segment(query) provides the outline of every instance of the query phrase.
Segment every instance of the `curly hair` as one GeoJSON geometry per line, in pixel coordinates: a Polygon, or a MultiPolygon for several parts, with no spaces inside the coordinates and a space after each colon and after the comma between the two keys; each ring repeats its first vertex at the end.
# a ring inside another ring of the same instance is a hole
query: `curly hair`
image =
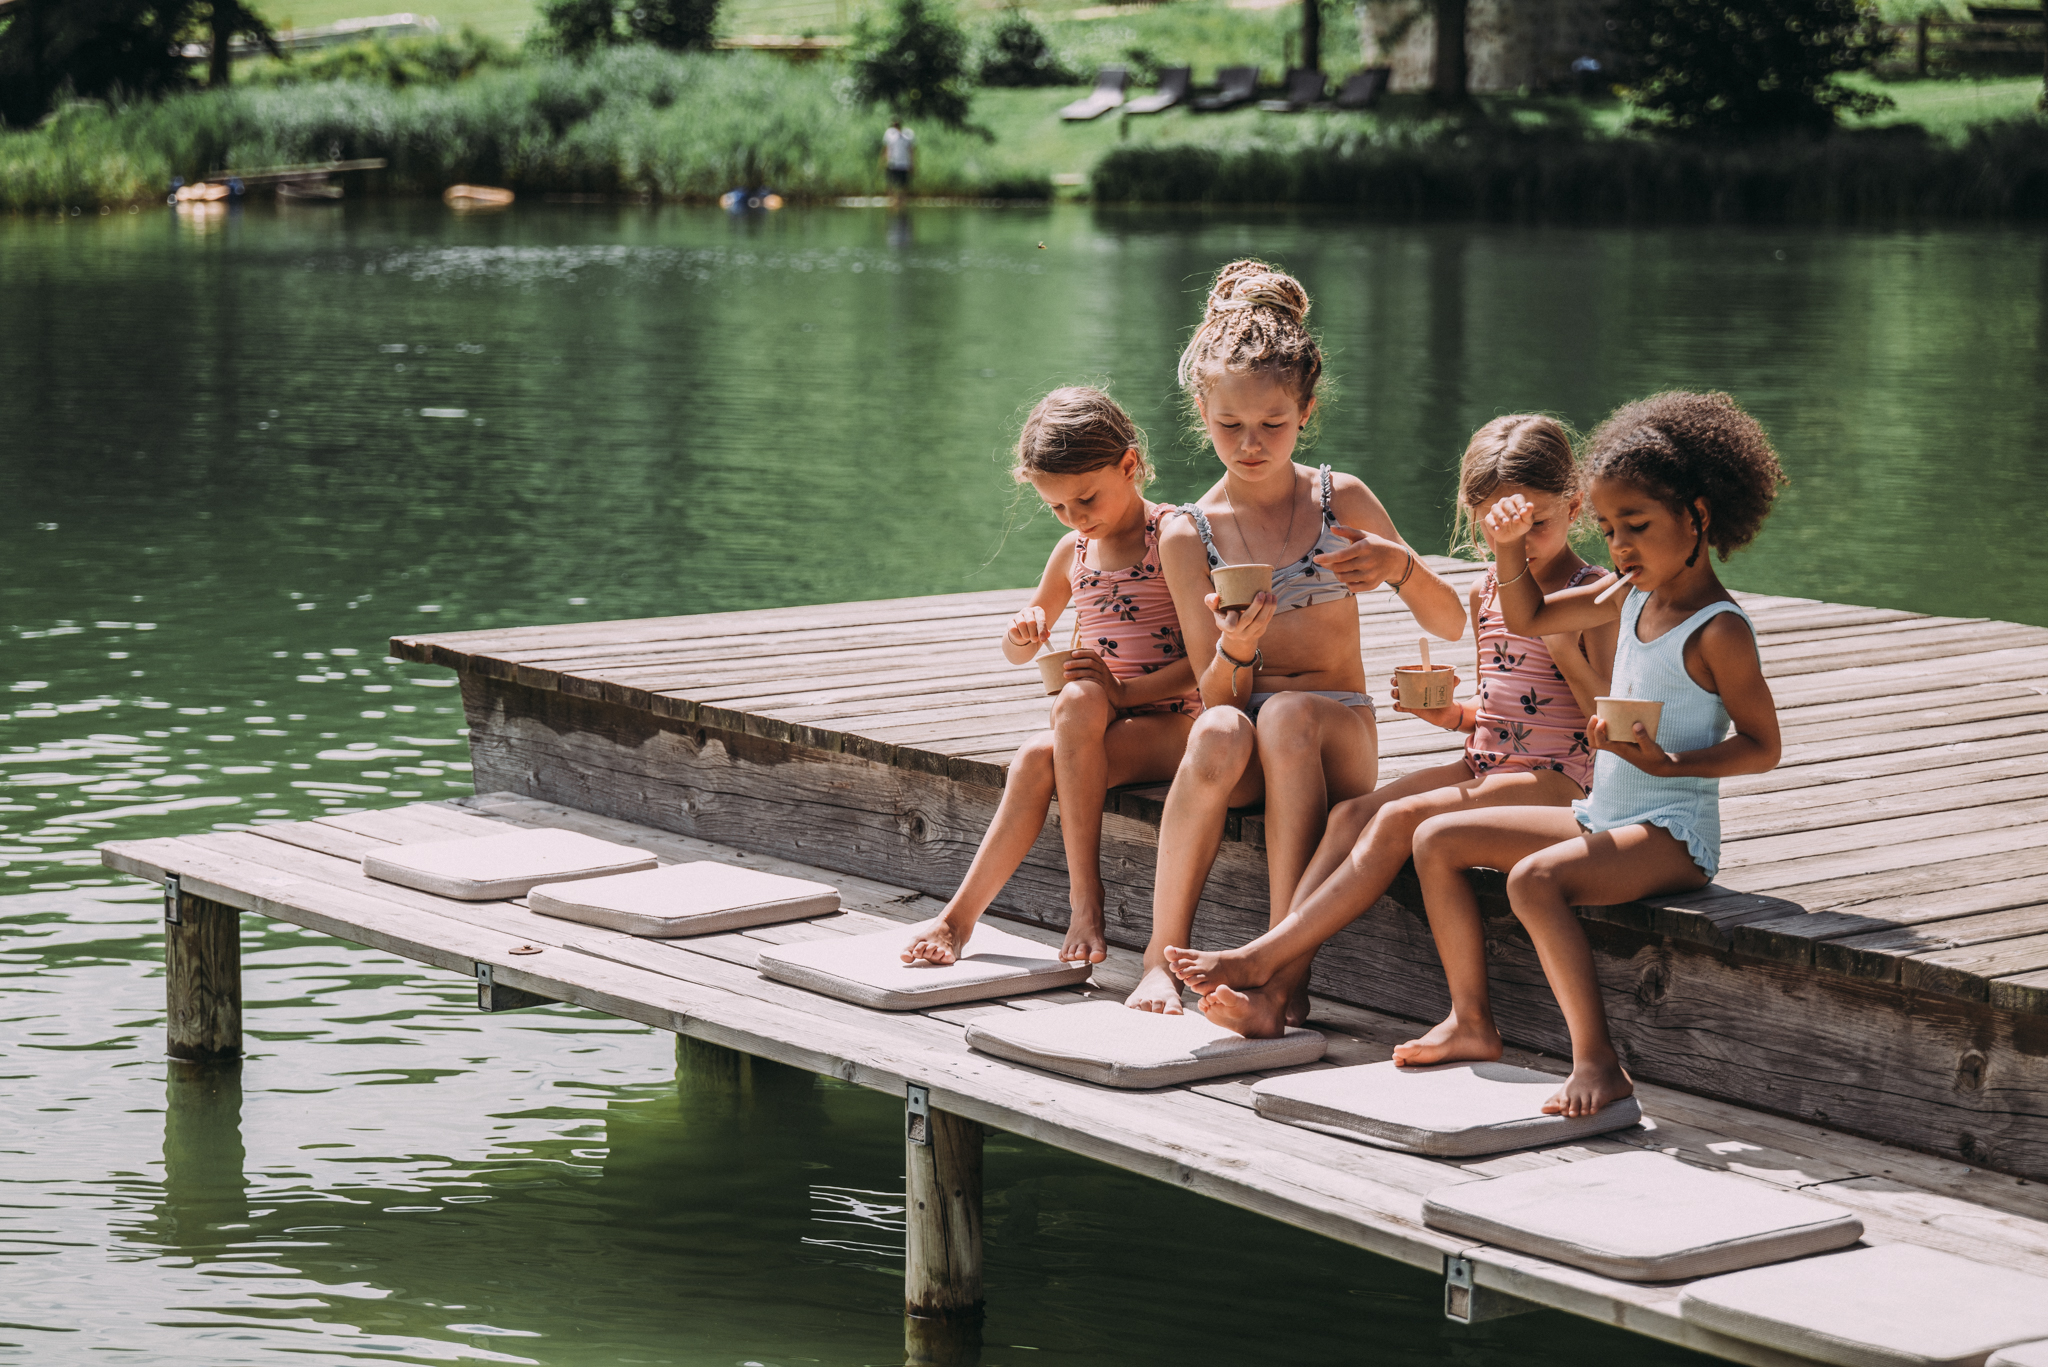
{"type": "Polygon", "coordinates": [[[1580,493],[1580,474],[1570,435],[1562,423],[1546,415],[1524,413],[1499,417],[1481,427],[1472,437],[1460,463],[1459,499],[1452,541],[1454,551],[1484,557],[1488,552],[1476,518],[1479,508],[1503,486],[1516,485],[1547,494],[1569,497],[1580,493]]]}
{"type": "Polygon", "coordinates": [[[1675,512],[1696,517],[1695,502],[1703,503],[1709,514],[1705,538],[1723,560],[1755,539],[1781,487],[1789,483],[1764,428],[1728,394],[1668,391],[1619,407],[1591,433],[1585,466],[1587,480],[1618,480],[1638,487],[1675,512]]]}
{"type": "Polygon", "coordinates": [[[1144,432],[1106,392],[1089,386],[1071,386],[1053,390],[1037,403],[1027,417],[1014,449],[1013,478],[1024,484],[1034,475],[1079,475],[1118,464],[1128,450],[1137,452],[1136,486],[1141,489],[1153,478],[1144,432]]]}
{"type": "Polygon", "coordinates": [[[1323,362],[1318,342],[1304,325],[1312,304],[1303,286],[1293,277],[1257,260],[1241,259],[1222,267],[1212,285],[1202,319],[1179,359],[1177,379],[1191,400],[1197,398],[1216,374],[1227,372],[1266,374],[1288,386],[1304,410],[1316,396],[1322,378],[1323,362]]]}

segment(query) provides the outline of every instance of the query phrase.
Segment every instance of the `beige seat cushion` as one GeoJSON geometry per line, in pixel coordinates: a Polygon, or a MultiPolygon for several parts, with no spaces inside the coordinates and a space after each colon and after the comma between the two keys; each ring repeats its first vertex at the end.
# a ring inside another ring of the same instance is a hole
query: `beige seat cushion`
{"type": "Polygon", "coordinates": [[[541,828],[510,830],[500,835],[477,836],[402,845],[364,855],[362,868],[368,876],[459,900],[491,900],[521,897],[540,884],[594,878],[657,867],[655,858],[645,852],[568,830],[541,828]]]}
{"type": "Polygon", "coordinates": [[[1848,1210],[1739,1176],[1701,1169],[1662,1154],[1630,1153],[1588,1159],[1437,1189],[1424,1200],[1424,1221],[1434,1228],[1629,1281],[1665,1281],[1712,1275],[1843,1247],[1860,1239],[1863,1224],[1848,1210]]]}
{"type": "Polygon", "coordinates": [[[670,938],[706,934],[835,913],[841,904],[837,890],[829,885],[710,861],[697,861],[651,870],[535,888],[527,904],[535,912],[649,937],[670,938]]]}
{"type": "Polygon", "coordinates": [[[953,965],[904,964],[899,957],[912,938],[911,927],[870,934],[823,939],[767,948],[759,956],[758,969],[765,977],[880,1010],[912,1010],[1073,985],[1088,980],[1090,965],[1064,963],[1057,958],[1057,948],[1001,931],[983,920],[973,931],[961,957],[953,965]]]}
{"type": "MultiPolygon", "coordinates": [[[[1983,1367],[1999,1349],[2048,1337],[2048,1280],[1912,1244],[1889,1244],[1711,1278],[1686,1289],[1679,1305],[1684,1319],[1724,1334],[1841,1367],[1983,1367]]],[[[1998,1361],[2029,1365],[2048,1363],[2048,1354],[2038,1342],[2029,1348],[2030,1357],[2001,1354],[1998,1361]]]]}
{"type": "Polygon", "coordinates": [[[1987,1367],[2048,1367],[2048,1338],[2003,1349],[1989,1359],[1987,1367]]]}
{"type": "Polygon", "coordinates": [[[1304,1072],[1260,1081],[1251,1090],[1260,1116],[1393,1149],[1436,1156],[1472,1156],[1573,1140],[1635,1125],[1642,1116],[1634,1096],[1606,1106],[1590,1117],[1574,1118],[1542,1114],[1541,1106],[1562,1086],[1562,1078],[1498,1062],[1453,1064],[1424,1068],[1406,1068],[1389,1062],[1304,1072]]]}
{"type": "Polygon", "coordinates": [[[1275,1039],[1247,1039],[1192,1012],[1177,1016],[1132,1010],[1116,1002],[1101,1001],[1014,1014],[1001,1020],[975,1020],[966,1031],[967,1044],[979,1051],[1103,1085],[1122,1088],[1160,1087],[1231,1074],[1312,1063],[1321,1057],[1327,1041],[1318,1032],[1296,1028],[1275,1039]]]}

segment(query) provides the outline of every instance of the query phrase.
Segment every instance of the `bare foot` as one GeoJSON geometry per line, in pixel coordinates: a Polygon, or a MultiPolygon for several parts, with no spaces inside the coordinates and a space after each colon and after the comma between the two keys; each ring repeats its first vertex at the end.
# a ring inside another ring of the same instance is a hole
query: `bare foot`
{"type": "Polygon", "coordinates": [[[1221,986],[1248,988],[1263,986],[1268,977],[1249,963],[1243,950],[1202,952],[1169,946],[1166,951],[1167,965],[1175,977],[1200,994],[1206,994],[1221,986]]]}
{"type": "Polygon", "coordinates": [[[1544,1113],[1577,1118],[1590,1116],[1606,1105],[1632,1095],[1633,1083],[1614,1056],[1610,1054],[1603,1060],[1575,1060],[1573,1070],[1562,1089],[1543,1105],[1544,1113]]]}
{"type": "Polygon", "coordinates": [[[1102,913],[1099,908],[1088,910],[1076,908],[1070,913],[1070,921],[1059,957],[1064,962],[1102,963],[1106,958],[1106,943],[1102,913]]]}
{"type": "Polygon", "coordinates": [[[1499,1060],[1503,1051],[1502,1039],[1490,1023],[1483,1021],[1467,1025],[1454,1012],[1423,1036],[1396,1046],[1393,1052],[1394,1061],[1401,1066],[1426,1066],[1450,1062],[1499,1060]]]}
{"type": "Polygon", "coordinates": [[[1310,1013],[1310,1001],[1306,981],[1302,981],[1288,996],[1283,1017],[1287,1026],[1302,1026],[1307,1023],[1310,1013]]]}
{"type": "Polygon", "coordinates": [[[913,927],[913,939],[900,956],[903,963],[927,962],[940,966],[949,965],[955,962],[962,946],[971,934],[971,926],[965,933],[958,931],[943,915],[913,927]]]}
{"type": "Polygon", "coordinates": [[[1284,1034],[1286,1004],[1283,996],[1266,988],[1255,989],[1247,995],[1227,986],[1220,986],[1200,999],[1200,1008],[1207,1019],[1249,1038],[1276,1038],[1284,1034]]]}
{"type": "Polygon", "coordinates": [[[1146,969],[1137,987],[1124,1003],[1132,1009],[1168,1014],[1184,1014],[1179,986],[1163,966],[1146,969]]]}

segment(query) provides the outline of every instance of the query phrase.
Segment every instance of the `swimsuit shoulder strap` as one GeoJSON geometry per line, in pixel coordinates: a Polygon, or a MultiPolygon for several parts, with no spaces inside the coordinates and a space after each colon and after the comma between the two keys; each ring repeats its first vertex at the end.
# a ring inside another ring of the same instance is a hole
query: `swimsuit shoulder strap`
{"type": "Polygon", "coordinates": [[[1210,565],[1217,566],[1223,563],[1216,550],[1210,524],[1206,516],[1196,503],[1191,502],[1179,506],[1178,510],[1193,520],[1205,547],[1210,565]]]}
{"type": "Polygon", "coordinates": [[[1325,527],[1335,524],[1336,518],[1332,505],[1333,490],[1332,467],[1328,464],[1322,464],[1319,468],[1319,502],[1325,527]]]}

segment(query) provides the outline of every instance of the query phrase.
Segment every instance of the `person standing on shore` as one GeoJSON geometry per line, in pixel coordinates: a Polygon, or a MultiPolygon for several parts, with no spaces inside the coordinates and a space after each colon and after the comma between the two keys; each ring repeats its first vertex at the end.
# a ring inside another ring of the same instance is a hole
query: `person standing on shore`
{"type": "Polygon", "coordinates": [[[899,202],[907,195],[915,163],[915,134],[902,127],[900,116],[891,120],[883,135],[883,157],[886,179],[892,201],[899,202]]]}

